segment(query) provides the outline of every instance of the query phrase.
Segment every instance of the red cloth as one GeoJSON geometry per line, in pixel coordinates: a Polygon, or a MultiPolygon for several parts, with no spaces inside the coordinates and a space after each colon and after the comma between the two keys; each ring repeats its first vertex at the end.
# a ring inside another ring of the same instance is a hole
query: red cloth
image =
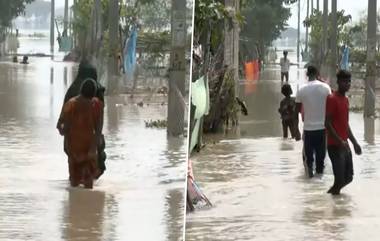
{"type": "MultiPolygon", "coordinates": [[[[344,140],[348,140],[348,135],[349,107],[349,102],[347,97],[341,95],[337,92],[333,92],[332,94],[327,97],[326,104],[326,115],[329,115],[331,118],[332,125],[339,137],[340,137],[344,140]]],[[[339,145],[332,136],[328,134],[328,145],[339,145]]]]}
{"type": "Polygon", "coordinates": [[[103,106],[102,102],[97,98],[87,99],[81,96],[77,96],[72,98],[64,104],[61,116],[64,122],[66,148],[67,150],[69,166],[70,180],[72,186],[77,186],[80,182],[84,181],[85,187],[92,188],[92,183],[93,179],[97,174],[97,141],[95,131],[99,126],[101,119],[103,106]]]}

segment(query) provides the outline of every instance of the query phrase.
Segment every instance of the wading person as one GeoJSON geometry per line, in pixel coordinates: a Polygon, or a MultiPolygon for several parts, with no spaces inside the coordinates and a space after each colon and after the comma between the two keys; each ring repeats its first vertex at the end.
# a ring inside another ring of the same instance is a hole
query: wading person
{"type": "Polygon", "coordinates": [[[288,58],[287,59],[288,51],[284,50],[286,51],[283,51],[283,56],[285,56],[280,59],[281,73],[281,83],[283,83],[285,77],[286,83],[288,83],[289,78],[289,74],[290,62],[288,58]]]}
{"type": "Polygon", "coordinates": [[[97,147],[100,141],[101,125],[101,120],[103,113],[103,105],[101,101],[95,97],[96,91],[96,82],[91,79],[86,79],[83,83],[80,90],[80,95],[69,99],[64,105],[60,116],[61,122],[59,128],[60,134],[65,136],[65,147],[68,157],[69,173],[70,177],[69,178],[71,186],[75,187],[82,183],[85,188],[92,188],[94,178],[98,175],[97,158],[98,158],[97,147]]]}
{"type": "Polygon", "coordinates": [[[324,161],[326,153],[326,145],[325,122],[326,98],[331,92],[330,87],[326,84],[318,80],[317,81],[318,71],[315,66],[309,66],[307,69],[308,83],[300,88],[296,96],[296,113],[301,112],[301,107],[303,108],[304,128],[304,156],[306,163],[307,174],[310,178],[314,176],[313,169],[314,158],[315,159],[316,171],[317,174],[322,174],[324,170],[324,161]]]}
{"type": "Polygon", "coordinates": [[[298,115],[296,112],[296,105],[295,98],[291,97],[292,91],[292,87],[288,84],[284,84],[281,89],[281,92],[285,97],[281,100],[279,109],[278,110],[281,115],[283,132],[283,136],[284,138],[288,138],[288,128],[290,131],[292,139],[293,138],[297,140],[297,141],[300,140],[300,134],[299,129],[295,127],[298,126],[298,115]]]}
{"type": "MultiPolygon", "coordinates": [[[[104,95],[105,89],[97,80],[97,73],[95,68],[91,65],[85,61],[82,61],[79,66],[78,72],[77,76],[73,82],[70,86],[65,95],[64,104],[70,99],[80,94],[80,89],[85,79],[89,78],[95,80],[97,89],[95,96],[102,102],[102,106],[104,107],[104,95]]],[[[101,140],[98,144],[98,167],[100,171],[96,177],[96,179],[102,175],[106,169],[105,162],[106,158],[105,147],[105,141],[104,136],[105,135],[101,134],[101,140]]],[[[57,125],[58,130],[61,123],[61,120],[59,118],[57,125]]],[[[101,116],[101,130],[103,126],[103,116],[101,116]]],[[[64,147],[65,152],[67,153],[65,145],[64,147]]],[[[66,141],[63,142],[66,143],[66,141]]]]}
{"type": "Polygon", "coordinates": [[[349,123],[349,101],[345,94],[349,90],[351,82],[351,75],[348,71],[340,70],[337,75],[338,90],[327,97],[326,106],[326,128],[328,132],[328,153],[331,160],[334,176],[334,185],[327,191],[333,195],[339,195],[341,189],[353,180],[353,167],[352,156],[349,145],[347,140],[349,139],[353,145],[356,154],[361,155],[361,148],[352,133],[349,123]]]}

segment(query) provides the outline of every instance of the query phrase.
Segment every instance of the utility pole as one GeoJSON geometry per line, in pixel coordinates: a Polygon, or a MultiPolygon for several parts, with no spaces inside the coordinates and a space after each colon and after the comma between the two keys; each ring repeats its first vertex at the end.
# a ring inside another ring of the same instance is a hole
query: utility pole
{"type": "Polygon", "coordinates": [[[328,49],[327,33],[328,25],[328,0],[324,0],[323,3],[323,20],[322,39],[322,45],[320,56],[320,60],[322,71],[324,75],[326,74],[325,67],[326,67],[325,63],[326,64],[325,60],[327,55],[328,49]]]}
{"type": "MultiPolygon", "coordinates": [[[[309,28],[310,27],[306,26],[306,30],[305,43],[305,51],[304,51],[307,55],[308,51],[308,42],[309,32],[309,28]]],[[[307,15],[306,17],[308,20],[309,16],[309,8],[310,6],[309,1],[311,0],[307,0],[307,15]]]]}
{"type": "Polygon", "coordinates": [[[377,15],[377,0],[368,0],[368,13],[367,44],[367,60],[366,71],[365,92],[364,115],[366,117],[375,117],[375,110],[376,88],[376,45],[377,15]]]}
{"type": "Polygon", "coordinates": [[[336,74],[337,54],[337,0],[332,0],[332,5],[331,3],[332,8],[331,10],[332,18],[331,29],[332,31],[330,35],[331,37],[330,51],[331,55],[330,74],[330,84],[333,88],[336,87],[336,81],[334,81],[334,78],[336,74]]]}
{"type": "MultiPolygon", "coordinates": [[[[238,58],[239,50],[239,25],[234,22],[231,29],[230,22],[226,20],[224,30],[225,34],[224,45],[224,65],[226,65],[233,70],[233,77],[235,81],[235,93],[237,97],[239,90],[239,74],[238,70],[239,66],[238,58]]],[[[239,7],[239,1],[235,0],[224,0],[226,8],[230,10],[233,15],[238,11],[239,7]]]]}
{"type": "MultiPolygon", "coordinates": [[[[78,41],[77,40],[78,33],[76,32],[75,31],[73,27],[72,29],[72,33],[71,35],[73,39],[73,48],[76,48],[77,46],[78,41]]],[[[74,9],[75,7],[76,9],[77,4],[77,0],[73,0],[73,6],[71,12],[72,16],[71,19],[76,20],[76,15],[74,9]]]]}
{"type": "Polygon", "coordinates": [[[185,55],[186,47],[186,0],[172,0],[171,23],[171,47],[169,75],[168,111],[167,124],[167,132],[169,136],[178,136],[184,133],[184,123],[185,105],[182,100],[185,93],[186,63],[185,55]]]}
{"type": "Polygon", "coordinates": [[[65,31],[66,29],[66,34],[68,34],[68,0],[65,0],[64,11],[64,33],[65,31]]]}
{"type": "Polygon", "coordinates": [[[316,8],[317,6],[317,11],[321,10],[320,9],[320,0],[317,0],[317,4],[316,8]]]}
{"type": "Polygon", "coordinates": [[[108,82],[107,84],[109,93],[114,93],[117,87],[117,82],[118,78],[117,77],[119,69],[117,58],[118,54],[118,43],[119,43],[118,39],[119,17],[119,0],[110,0],[109,13],[109,36],[110,48],[110,52],[108,60],[108,82]]]}
{"type": "Polygon", "coordinates": [[[299,61],[300,51],[300,4],[301,0],[298,0],[298,18],[297,33],[297,63],[301,62],[299,61]]]}
{"type": "Polygon", "coordinates": [[[55,20],[55,0],[51,0],[51,11],[50,28],[50,51],[53,55],[54,51],[54,44],[55,38],[54,34],[55,20]]]}
{"type": "Polygon", "coordinates": [[[314,5],[314,0],[311,0],[311,6],[310,10],[311,8],[310,15],[314,14],[313,13],[314,5]]]}

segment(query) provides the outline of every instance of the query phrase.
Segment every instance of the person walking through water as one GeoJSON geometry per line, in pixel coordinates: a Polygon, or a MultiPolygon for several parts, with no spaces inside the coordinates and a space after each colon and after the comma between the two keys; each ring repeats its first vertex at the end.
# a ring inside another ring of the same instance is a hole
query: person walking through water
{"type": "MultiPolygon", "coordinates": [[[[97,72],[95,68],[85,60],[80,63],[77,76],[66,92],[64,99],[64,105],[70,99],[80,94],[80,89],[85,79],[89,78],[93,79],[96,83],[96,92],[95,96],[102,102],[102,106],[104,107],[104,96],[105,88],[98,82],[97,77],[97,72]]],[[[95,178],[97,179],[103,174],[106,169],[105,160],[106,160],[105,145],[105,140],[104,135],[101,133],[100,139],[102,140],[99,143],[97,152],[98,154],[97,163],[98,161],[98,167],[100,171],[95,178]]],[[[61,121],[63,120],[59,119],[57,124],[57,128],[60,129],[61,121]]],[[[67,155],[66,146],[66,137],[64,140],[64,150],[67,155]]],[[[103,116],[101,116],[101,130],[103,126],[103,116]]]]}
{"type": "Polygon", "coordinates": [[[296,96],[296,110],[297,116],[303,108],[304,124],[304,155],[306,163],[304,163],[307,174],[311,179],[314,175],[313,170],[314,156],[315,154],[316,174],[323,174],[324,168],[324,161],[326,153],[325,115],[326,103],[327,96],[331,93],[330,87],[327,84],[317,80],[318,74],[317,68],[313,66],[308,66],[307,71],[308,83],[300,88],[296,96]]]}
{"type": "Polygon", "coordinates": [[[288,138],[288,128],[290,131],[292,139],[293,137],[296,141],[300,140],[300,134],[299,129],[295,127],[298,126],[298,113],[296,113],[296,105],[295,98],[290,96],[293,94],[291,86],[288,84],[284,84],[281,89],[281,92],[285,97],[281,100],[279,109],[278,110],[281,115],[283,131],[283,136],[284,138],[288,138]]]}
{"type": "Polygon", "coordinates": [[[349,125],[349,101],[345,94],[350,89],[351,79],[351,75],[348,71],[340,70],[337,74],[337,78],[338,90],[327,97],[326,106],[326,127],[328,135],[328,154],[331,159],[334,177],[334,184],[327,192],[333,195],[339,195],[341,189],[352,181],[354,172],[353,169],[352,154],[347,139],[349,139],[353,145],[355,153],[359,155],[362,153],[361,148],[354,136],[349,125]]]}
{"type": "Polygon", "coordinates": [[[288,83],[289,78],[289,74],[290,62],[288,58],[287,59],[288,51],[284,50],[283,52],[283,56],[285,56],[280,59],[281,73],[281,83],[283,83],[285,77],[286,80],[286,83],[288,83]]]}
{"type": "Polygon", "coordinates": [[[80,95],[69,99],[64,105],[60,117],[61,122],[59,128],[60,134],[65,136],[65,147],[68,158],[70,186],[75,187],[83,183],[85,188],[93,188],[93,181],[100,171],[97,167],[97,156],[98,143],[102,140],[100,139],[103,111],[103,104],[95,95],[97,90],[96,83],[93,79],[85,79],[80,90],[80,95]]]}

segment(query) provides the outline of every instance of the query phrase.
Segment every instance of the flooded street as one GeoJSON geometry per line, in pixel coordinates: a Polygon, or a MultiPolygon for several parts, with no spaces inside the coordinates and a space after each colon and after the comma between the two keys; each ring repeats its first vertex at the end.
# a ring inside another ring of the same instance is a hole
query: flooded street
{"type": "MultiPolygon", "coordinates": [[[[207,241],[220,240],[297,241],[319,241],[332,240],[337,241],[378,240],[378,231],[380,227],[380,210],[377,206],[380,202],[380,193],[378,186],[380,182],[380,120],[370,120],[364,121],[362,113],[350,113],[350,123],[353,131],[363,150],[363,154],[359,156],[354,155],[354,181],[342,190],[342,195],[334,198],[326,193],[333,182],[332,164],[327,156],[325,160],[326,167],[324,176],[311,179],[306,178],[301,156],[302,143],[283,139],[280,116],[277,110],[282,96],[280,92],[280,77],[278,68],[267,67],[258,81],[242,83],[240,95],[247,102],[249,115],[241,117],[239,129],[223,135],[206,136],[207,144],[203,150],[192,157],[195,179],[214,206],[209,209],[196,211],[187,215],[186,234],[186,241],[203,240],[207,241]]],[[[306,81],[305,71],[291,66],[290,83],[295,94],[298,86],[306,81]]]]}
{"type": "Polygon", "coordinates": [[[167,138],[166,129],[153,129],[145,127],[144,120],[166,119],[166,97],[135,97],[135,101],[126,95],[106,98],[105,121],[103,130],[106,138],[107,169],[104,175],[96,182],[93,190],[69,187],[67,158],[63,150],[63,139],[55,128],[65,92],[76,74],[74,64],[52,61],[47,58],[29,58],[29,65],[0,62],[0,155],[2,159],[0,163],[0,217],[0,240],[31,240],[35,241],[56,240],[70,241],[79,240],[99,241],[104,240],[110,241],[141,240],[170,241],[182,240],[183,222],[186,145],[185,138],[167,138]],[[142,100],[146,104],[142,107],[136,105],[142,100]]]}

